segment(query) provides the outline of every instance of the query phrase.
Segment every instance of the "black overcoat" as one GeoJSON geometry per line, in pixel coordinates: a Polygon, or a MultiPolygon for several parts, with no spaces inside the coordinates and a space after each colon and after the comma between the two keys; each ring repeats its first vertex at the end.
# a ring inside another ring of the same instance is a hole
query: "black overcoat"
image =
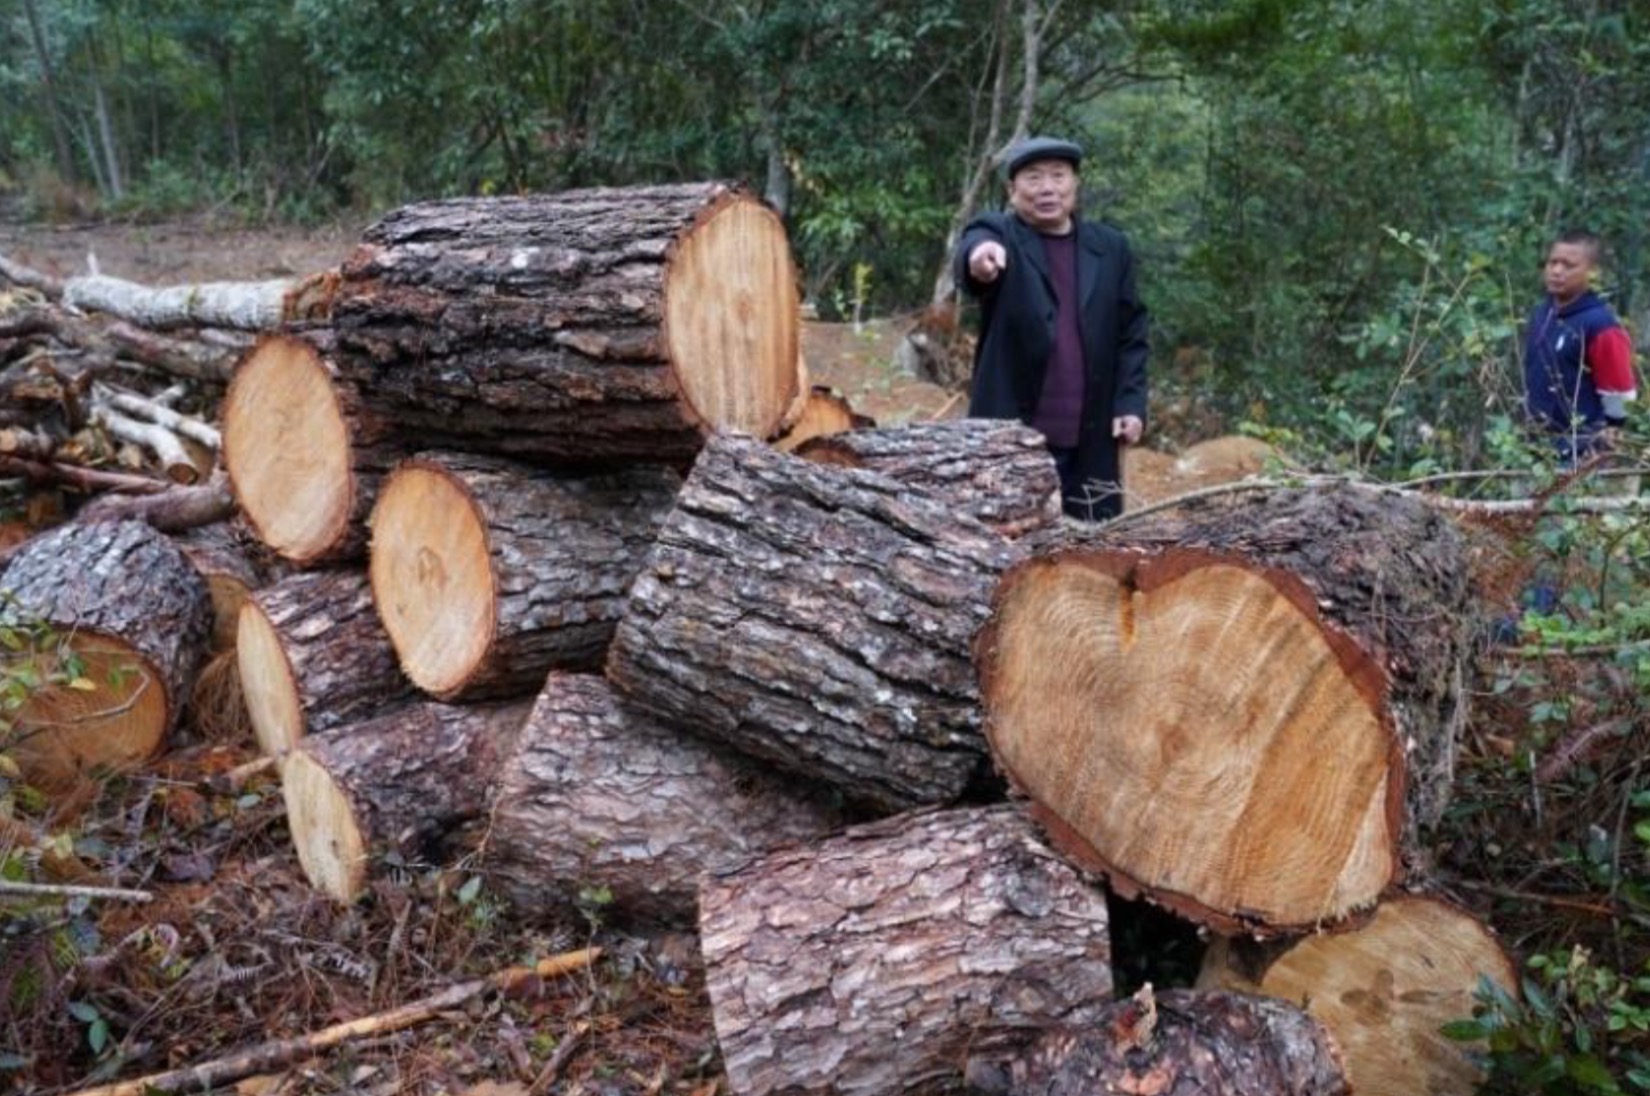
{"type": "MultiPolygon", "coordinates": [[[[957,282],[981,302],[981,331],[977,346],[969,412],[971,417],[1016,419],[1029,424],[1036,411],[1055,338],[1056,302],[1040,236],[1012,212],[980,214],[965,227],[956,256],[957,282]],[[1007,266],[992,284],[979,284],[968,273],[967,256],[984,240],[998,240],[1008,252],[1007,266]]],[[[1083,482],[1121,483],[1118,442],[1111,435],[1112,418],[1131,414],[1146,422],[1147,392],[1148,314],[1136,291],[1133,259],[1125,235],[1110,226],[1079,220],[1075,222],[1082,338],[1085,364],[1085,397],[1080,419],[1077,464],[1083,482]]],[[[1113,516],[1121,510],[1121,498],[1112,497],[1096,507],[1092,518],[1113,516]]]]}

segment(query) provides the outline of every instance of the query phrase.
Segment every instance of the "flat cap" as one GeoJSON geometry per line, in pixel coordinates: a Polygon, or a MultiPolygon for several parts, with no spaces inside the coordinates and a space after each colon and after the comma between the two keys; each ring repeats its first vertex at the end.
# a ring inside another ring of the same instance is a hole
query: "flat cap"
{"type": "Polygon", "coordinates": [[[1081,147],[1074,143],[1060,139],[1048,137],[1031,137],[1016,143],[1008,149],[1004,156],[1003,169],[1006,178],[1012,180],[1016,173],[1029,164],[1040,160],[1055,159],[1067,161],[1075,168],[1080,166],[1083,155],[1081,147]]]}

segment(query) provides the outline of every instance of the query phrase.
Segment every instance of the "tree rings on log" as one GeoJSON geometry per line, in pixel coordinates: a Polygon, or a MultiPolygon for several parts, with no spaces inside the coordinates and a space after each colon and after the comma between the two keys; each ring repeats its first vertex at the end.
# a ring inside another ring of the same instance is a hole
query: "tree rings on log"
{"type": "Polygon", "coordinates": [[[968,1056],[1004,1057],[1045,1026],[1090,1023],[1104,1007],[1113,991],[1105,897],[1043,844],[1028,821],[1015,807],[914,813],[848,831],[816,845],[776,852],[735,872],[708,879],[701,891],[700,929],[715,1025],[731,1090],[737,1096],[795,1093],[877,1094],[945,1090],[959,1081],[968,1056]]]}
{"type": "Polygon", "coordinates": [[[574,909],[581,888],[602,888],[618,916],[663,924],[692,924],[699,882],[704,873],[729,870],[779,845],[818,838],[840,827],[843,813],[818,791],[726,750],[676,732],[625,706],[601,676],[551,673],[500,777],[487,839],[487,869],[520,909],[564,913],[574,909]]]}
{"type": "Polygon", "coordinates": [[[1462,681],[1471,617],[1461,539],[1446,522],[1417,501],[1350,491],[1278,494],[1239,509],[1123,527],[1049,550],[1006,575],[976,649],[990,742],[999,765],[1030,798],[1053,840],[1082,864],[1108,873],[1124,893],[1139,892],[1222,931],[1270,934],[1337,922],[1371,906],[1400,875],[1417,826],[1434,821],[1446,800],[1457,726],[1466,709],[1462,681]]]}
{"type": "Polygon", "coordinates": [[[608,676],[627,698],[660,719],[838,788],[848,797],[885,810],[955,800],[987,766],[969,640],[985,616],[998,575],[1020,555],[1017,547],[939,500],[875,473],[820,465],[779,453],[753,439],[728,436],[711,440],[695,464],[631,593],[608,659],[608,676]]]}
{"type": "Polygon", "coordinates": [[[16,715],[10,753],[30,780],[48,787],[66,786],[81,772],[127,769],[158,753],[188,699],[211,628],[211,600],[205,583],[173,541],[143,522],[70,524],[35,538],[20,549],[4,573],[3,584],[10,596],[0,600],[0,626],[38,635],[31,655],[45,684],[30,695],[16,715]]]}
{"type": "Polygon", "coordinates": [[[1302,1005],[1328,1028],[1344,1051],[1348,1077],[1359,1096],[1472,1096],[1484,1076],[1468,1055],[1473,1048],[1440,1035],[1442,1025],[1471,1016],[1480,977],[1487,977],[1510,993],[1516,993],[1518,973],[1504,950],[1483,923],[1455,905],[1435,898],[1403,895],[1383,901],[1368,924],[1348,932],[1310,936],[1287,944],[1216,939],[1206,957],[1199,985],[1264,994],[1302,1005]]]}
{"type": "Polygon", "coordinates": [[[371,520],[370,574],[379,613],[409,679],[440,699],[536,693],[550,668],[591,669],[600,665],[624,604],[625,594],[648,554],[660,522],[671,507],[680,480],[667,468],[637,467],[585,478],[560,477],[501,459],[447,453],[423,454],[400,465],[385,482],[371,520]]]}
{"type": "Polygon", "coordinates": [[[426,202],[399,209],[369,229],[346,265],[333,316],[341,345],[351,351],[339,360],[374,408],[429,447],[496,453],[540,462],[589,466],[612,462],[684,463],[718,430],[771,436],[801,390],[798,289],[782,221],[752,195],[718,183],[568,191],[549,195],[426,202]]]}
{"type": "Polygon", "coordinates": [[[333,363],[330,339],[324,331],[301,336],[286,334],[263,337],[238,365],[222,405],[223,461],[238,505],[258,537],[280,556],[302,567],[359,558],[366,546],[365,522],[382,475],[406,451],[389,442],[383,426],[361,408],[354,386],[339,377],[333,363]]]}
{"type": "Polygon", "coordinates": [[[296,574],[256,593],[243,605],[238,622],[236,651],[242,691],[259,746],[268,756],[283,757],[307,734],[324,732],[341,724],[364,719],[415,695],[413,686],[401,672],[394,649],[376,614],[366,574],[353,569],[296,574]]]}
{"type": "Polygon", "coordinates": [[[290,832],[303,870],[313,886],[343,903],[353,902],[364,890],[373,853],[394,850],[414,856],[423,845],[463,821],[486,814],[489,790],[531,706],[529,702],[458,707],[425,702],[302,740],[282,764],[282,782],[290,832]]]}

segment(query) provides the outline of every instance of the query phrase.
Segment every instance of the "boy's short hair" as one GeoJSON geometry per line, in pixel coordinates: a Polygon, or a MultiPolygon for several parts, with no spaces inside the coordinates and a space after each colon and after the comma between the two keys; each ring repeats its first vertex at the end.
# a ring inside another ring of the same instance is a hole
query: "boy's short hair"
{"type": "Polygon", "coordinates": [[[1602,261],[1604,248],[1602,238],[1595,233],[1582,229],[1570,229],[1561,233],[1553,240],[1553,244],[1560,244],[1585,247],[1592,262],[1597,265],[1602,261]]]}

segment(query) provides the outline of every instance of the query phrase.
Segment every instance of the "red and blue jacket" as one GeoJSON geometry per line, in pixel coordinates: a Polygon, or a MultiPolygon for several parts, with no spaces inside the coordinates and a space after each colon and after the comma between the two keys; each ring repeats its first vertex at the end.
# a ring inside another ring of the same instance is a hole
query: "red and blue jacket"
{"type": "Polygon", "coordinates": [[[1537,425],[1556,438],[1565,459],[1585,456],[1594,449],[1599,433],[1608,425],[1619,425],[1626,417],[1625,403],[1636,398],[1631,342],[1610,307],[1590,290],[1562,307],[1549,296],[1536,308],[1529,323],[1525,344],[1525,387],[1527,411],[1537,425]]]}

